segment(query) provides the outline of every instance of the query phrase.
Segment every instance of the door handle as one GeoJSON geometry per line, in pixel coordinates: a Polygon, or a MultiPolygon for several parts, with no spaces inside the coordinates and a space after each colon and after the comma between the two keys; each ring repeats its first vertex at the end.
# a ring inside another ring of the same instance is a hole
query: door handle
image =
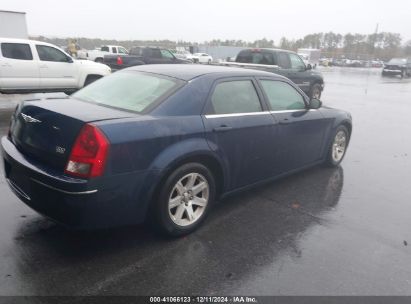
{"type": "Polygon", "coordinates": [[[48,68],[48,66],[46,65],[41,65],[38,67],[43,68],[48,68]]]}
{"type": "Polygon", "coordinates": [[[222,125],[218,127],[216,127],[212,130],[215,132],[221,132],[228,131],[232,129],[232,127],[226,125],[222,125]]]}
{"type": "Polygon", "coordinates": [[[283,118],[285,119],[280,120],[279,124],[288,124],[292,122],[287,118],[283,118]]]}
{"type": "Polygon", "coordinates": [[[11,64],[7,63],[5,63],[0,66],[4,67],[12,67],[11,64]]]}

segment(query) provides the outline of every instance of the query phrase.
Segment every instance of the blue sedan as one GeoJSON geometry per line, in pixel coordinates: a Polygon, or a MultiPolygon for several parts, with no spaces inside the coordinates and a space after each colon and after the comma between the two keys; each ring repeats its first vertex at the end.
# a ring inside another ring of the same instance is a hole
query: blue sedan
{"type": "Polygon", "coordinates": [[[271,73],[247,69],[194,65],[145,65],[122,70],[95,82],[67,98],[31,100],[21,103],[12,116],[9,134],[0,140],[7,182],[16,195],[31,208],[59,223],[77,229],[92,229],[141,223],[147,219],[162,231],[174,237],[192,232],[203,222],[216,199],[262,182],[275,179],[321,163],[333,166],[339,165],[345,155],[352,129],[351,115],[347,112],[322,106],[320,100],[310,99],[288,79],[271,73]]]}

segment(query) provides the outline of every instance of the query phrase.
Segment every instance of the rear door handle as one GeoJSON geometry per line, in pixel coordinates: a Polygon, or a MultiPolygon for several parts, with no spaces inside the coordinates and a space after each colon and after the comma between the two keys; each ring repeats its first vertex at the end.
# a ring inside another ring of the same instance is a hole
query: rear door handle
{"type": "Polygon", "coordinates": [[[291,123],[291,120],[287,119],[289,118],[285,118],[283,119],[278,123],[283,124],[287,124],[291,123]]]}
{"type": "Polygon", "coordinates": [[[220,125],[222,126],[216,127],[212,130],[215,132],[222,132],[231,130],[233,128],[230,126],[224,125],[220,125]]]}
{"type": "Polygon", "coordinates": [[[39,66],[41,68],[48,68],[48,66],[44,64],[39,66]]]}
{"type": "Polygon", "coordinates": [[[8,63],[4,63],[0,66],[5,67],[12,67],[12,65],[8,63]]]}

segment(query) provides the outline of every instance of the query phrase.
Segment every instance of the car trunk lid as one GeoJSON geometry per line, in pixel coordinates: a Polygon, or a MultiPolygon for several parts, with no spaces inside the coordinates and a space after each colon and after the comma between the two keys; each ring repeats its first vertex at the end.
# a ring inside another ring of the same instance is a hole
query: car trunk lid
{"type": "Polygon", "coordinates": [[[64,171],[72,147],[81,129],[85,124],[103,120],[108,120],[117,119],[135,116],[136,114],[101,106],[71,98],[65,99],[53,99],[30,101],[25,101],[18,107],[11,120],[10,139],[21,153],[51,167],[60,171],[64,171]]]}

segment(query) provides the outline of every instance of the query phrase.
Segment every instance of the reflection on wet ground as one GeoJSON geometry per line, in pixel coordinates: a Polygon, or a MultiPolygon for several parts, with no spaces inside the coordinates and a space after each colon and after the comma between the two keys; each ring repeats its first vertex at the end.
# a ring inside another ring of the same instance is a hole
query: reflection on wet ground
{"type": "Polygon", "coordinates": [[[403,295],[410,294],[411,286],[411,257],[408,244],[411,240],[410,199],[411,152],[409,115],[411,108],[411,81],[398,78],[382,79],[378,72],[359,69],[324,69],[326,84],[323,99],[325,105],[346,109],[352,112],[355,125],[349,151],[341,167],[332,169],[317,167],[234,196],[216,204],[204,226],[195,233],[187,237],[175,240],[161,238],[144,227],[131,227],[82,233],[65,230],[36,214],[19,202],[7,188],[3,176],[0,180],[0,295],[47,295],[94,294],[153,295],[188,294],[219,295],[224,294],[275,295],[343,295],[360,294],[403,295]]]}

